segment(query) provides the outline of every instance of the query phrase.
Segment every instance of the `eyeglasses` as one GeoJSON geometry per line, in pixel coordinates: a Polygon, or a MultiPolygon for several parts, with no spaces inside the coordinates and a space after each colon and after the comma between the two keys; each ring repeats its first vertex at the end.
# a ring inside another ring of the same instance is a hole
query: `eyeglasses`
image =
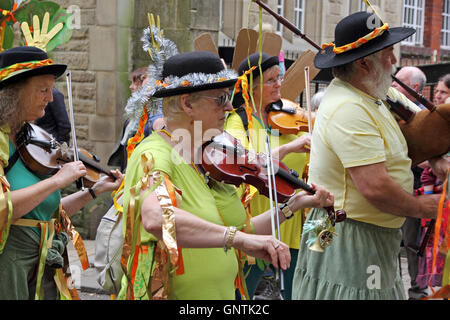
{"type": "Polygon", "coordinates": [[[228,93],[226,93],[222,95],[217,97],[213,97],[204,95],[198,95],[201,97],[211,99],[215,101],[220,107],[224,107],[230,100],[230,94],[228,93]]]}
{"type": "Polygon", "coordinates": [[[270,85],[274,85],[275,83],[280,82],[280,83],[283,82],[283,78],[284,79],[282,75],[277,75],[279,76],[273,77],[264,82],[264,84],[270,85]]]}

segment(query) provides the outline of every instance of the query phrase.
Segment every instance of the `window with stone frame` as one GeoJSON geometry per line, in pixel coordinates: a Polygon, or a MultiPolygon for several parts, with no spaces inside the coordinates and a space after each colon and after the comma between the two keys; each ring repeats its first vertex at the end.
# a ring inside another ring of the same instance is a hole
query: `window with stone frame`
{"type": "Polygon", "coordinates": [[[406,45],[423,46],[424,17],[425,5],[425,0],[403,0],[402,21],[403,27],[410,27],[416,29],[416,33],[411,36],[403,41],[402,40],[402,44],[406,45]]]}
{"type": "Polygon", "coordinates": [[[302,32],[304,32],[304,27],[305,7],[305,0],[295,0],[294,13],[294,22],[296,27],[302,32]]]}
{"type": "MultiPolygon", "coordinates": [[[[277,0],[277,2],[276,11],[279,15],[284,16],[284,0],[277,0]]],[[[277,34],[282,35],[283,29],[283,25],[279,22],[277,20],[276,32],[277,34]]]]}
{"type": "Polygon", "coordinates": [[[367,11],[367,6],[365,2],[363,1],[365,0],[360,0],[359,3],[359,11],[367,11]]]}

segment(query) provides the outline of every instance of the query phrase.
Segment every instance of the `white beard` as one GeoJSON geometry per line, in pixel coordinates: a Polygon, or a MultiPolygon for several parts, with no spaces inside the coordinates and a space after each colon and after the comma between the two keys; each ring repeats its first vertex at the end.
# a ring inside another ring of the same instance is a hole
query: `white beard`
{"type": "Polygon", "coordinates": [[[372,60],[375,69],[371,77],[364,79],[362,82],[369,92],[368,93],[372,96],[377,99],[385,100],[387,96],[388,91],[392,84],[392,80],[391,75],[395,73],[395,68],[393,65],[391,70],[389,71],[384,70],[380,62],[379,61],[378,57],[374,57],[372,60]]]}

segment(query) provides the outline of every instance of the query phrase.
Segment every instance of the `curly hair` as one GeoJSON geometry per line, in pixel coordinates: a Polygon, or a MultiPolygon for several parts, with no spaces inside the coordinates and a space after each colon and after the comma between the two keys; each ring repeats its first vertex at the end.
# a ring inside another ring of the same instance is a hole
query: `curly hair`
{"type": "Polygon", "coordinates": [[[0,127],[6,124],[10,124],[10,127],[16,126],[19,121],[20,114],[19,109],[19,98],[18,100],[19,92],[19,85],[15,84],[6,87],[0,90],[0,127]]]}

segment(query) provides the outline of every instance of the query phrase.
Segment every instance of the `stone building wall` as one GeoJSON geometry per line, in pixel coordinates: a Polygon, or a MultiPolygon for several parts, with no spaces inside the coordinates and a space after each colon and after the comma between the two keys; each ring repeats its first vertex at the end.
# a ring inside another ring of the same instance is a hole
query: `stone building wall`
{"type": "MultiPolygon", "coordinates": [[[[79,9],[80,24],[74,26],[72,37],[68,43],[60,46],[50,54],[57,63],[66,63],[72,74],[72,93],[77,139],[78,144],[98,156],[104,166],[122,132],[123,119],[123,109],[130,94],[129,85],[129,74],[132,70],[150,64],[149,54],[143,52],[141,38],[143,29],[148,27],[147,12],[160,16],[165,36],[176,43],[180,52],[192,51],[194,38],[204,32],[211,32],[217,39],[219,15],[219,0],[151,0],[53,0],[65,9],[79,9]]],[[[61,77],[55,85],[66,97],[67,105],[67,89],[65,77],[61,77]]]]}
{"type": "MultiPolygon", "coordinates": [[[[305,11],[304,28],[303,33],[309,37],[313,42],[319,45],[334,40],[334,30],[336,25],[342,18],[351,13],[358,11],[359,7],[359,0],[305,0],[305,11]]],[[[221,31],[224,35],[232,40],[236,39],[238,33],[241,28],[255,28],[259,20],[259,6],[247,0],[223,0],[224,15],[223,24],[221,31]]],[[[378,13],[392,26],[401,26],[402,2],[389,0],[372,0],[371,3],[379,9],[378,13]]],[[[282,38],[283,36],[283,50],[286,52],[297,52],[297,56],[308,49],[315,51],[314,47],[288,29],[283,27],[282,38]]],[[[294,12],[295,0],[284,0],[284,11],[282,16],[292,23],[294,22],[294,12]]],[[[276,30],[277,21],[263,9],[262,16],[262,22],[272,24],[274,30],[276,30]]],[[[272,10],[276,12],[277,0],[263,0],[272,10]]]]}
{"type": "MultiPolygon", "coordinates": [[[[126,100],[126,94],[128,94],[129,36],[131,32],[133,1],[113,0],[54,0],[64,8],[79,8],[80,25],[74,25],[72,37],[69,42],[56,48],[51,54],[56,62],[67,64],[72,74],[72,95],[76,128],[77,142],[80,146],[97,155],[105,163],[115,144],[122,121],[118,115],[126,100]]],[[[66,97],[67,105],[67,89],[65,77],[61,77],[55,85],[66,97]]]]}

